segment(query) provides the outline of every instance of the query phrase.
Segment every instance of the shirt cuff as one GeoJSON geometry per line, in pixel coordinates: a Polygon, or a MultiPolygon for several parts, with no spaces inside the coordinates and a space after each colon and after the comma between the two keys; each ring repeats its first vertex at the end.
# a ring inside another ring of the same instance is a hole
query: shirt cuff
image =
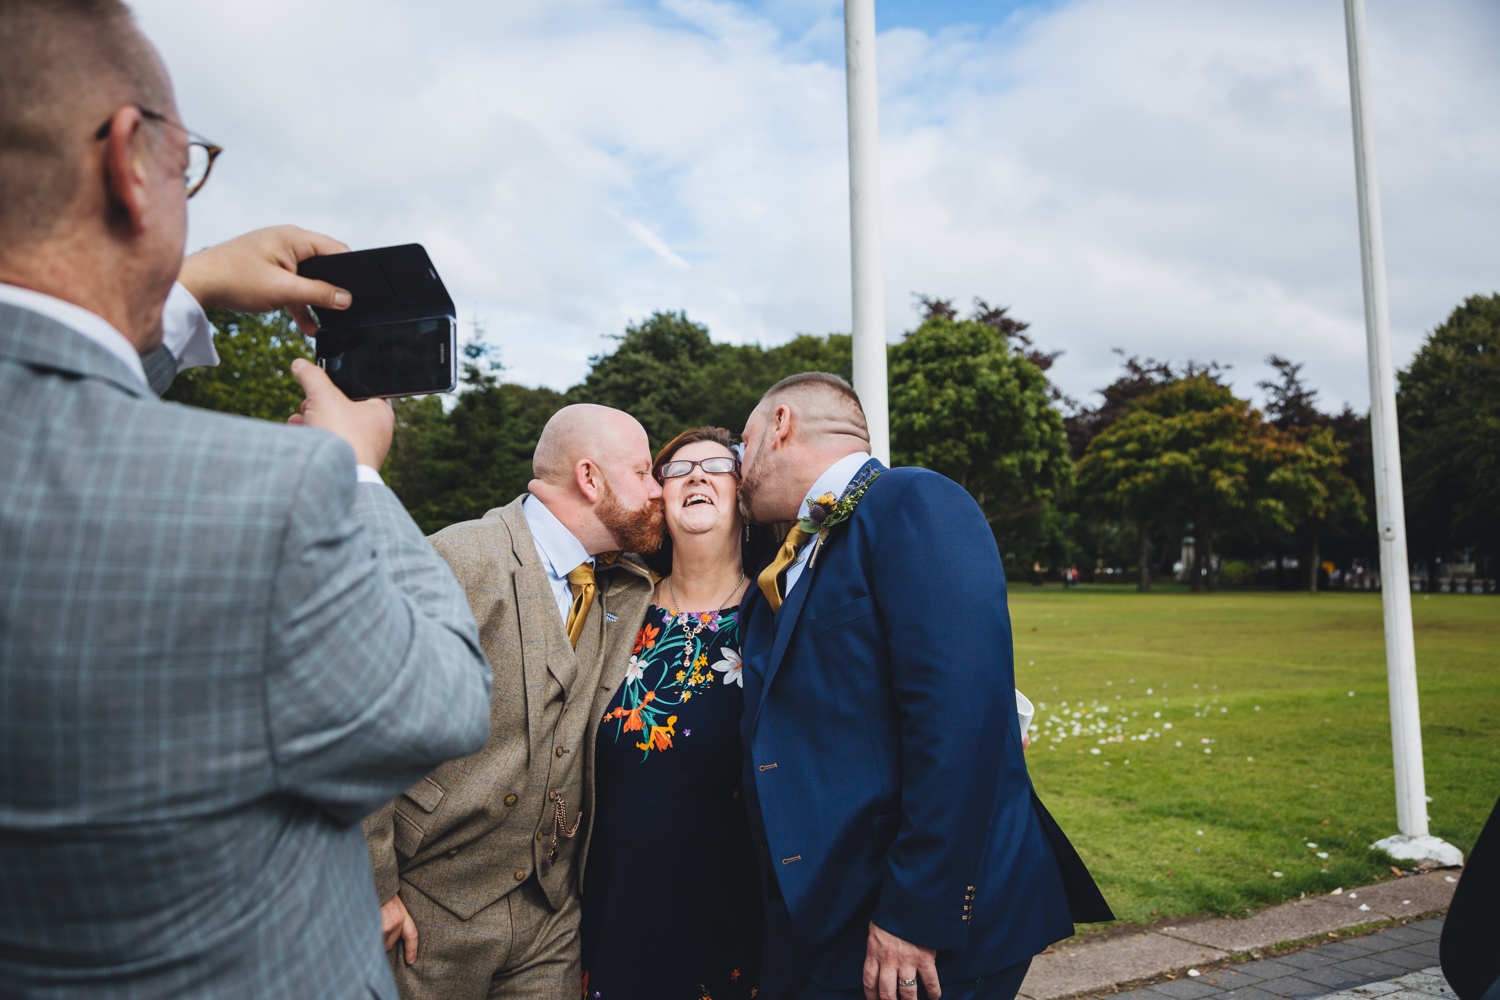
{"type": "Polygon", "coordinates": [[[163,343],[177,360],[177,372],[193,367],[215,367],[221,362],[213,343],[213,329],[203,309],[191,292],[179,282],[174,284],[164,305],[162,317],[163,343]]]}
{"type": "Polygon", "coordinates": [[[383,485],[383,480],[376,469],[367,465],[359,464],[356,470],[356,478],[358,483],[370,483],[383,485]]]}

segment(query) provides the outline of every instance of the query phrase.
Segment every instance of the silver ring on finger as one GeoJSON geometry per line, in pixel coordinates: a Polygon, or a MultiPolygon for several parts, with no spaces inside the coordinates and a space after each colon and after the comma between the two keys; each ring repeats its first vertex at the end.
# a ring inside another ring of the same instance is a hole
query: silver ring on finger
{"type": "Polygon", "coordinates": [[[899,987],[910,988],[915,988],[917,985],[917,979],[898,979],[897,982],[899,987]]]}

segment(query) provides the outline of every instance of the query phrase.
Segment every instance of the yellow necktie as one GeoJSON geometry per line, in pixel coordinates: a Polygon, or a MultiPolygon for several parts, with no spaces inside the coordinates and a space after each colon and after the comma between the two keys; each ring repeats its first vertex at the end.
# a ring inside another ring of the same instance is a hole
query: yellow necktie
{"type": "Polygon", "coordinates": [[[778,610],[784,599],[781,594],[779,577],[796,559],[799,548],[815,535],[806,532],[798,525],[794,524],[790,530],[776,557],[760,574],[757,579],[758,586],[772,607],[773,613],[778,610]]]}
{"type": "Polygon", "coordinates": [[[574,598],[566,623],[566,631],[571,643],[575,649],[581,635],[595,596],[596,588],[593,564],[585,562],[570,572],[567,579],[574,598]]]}

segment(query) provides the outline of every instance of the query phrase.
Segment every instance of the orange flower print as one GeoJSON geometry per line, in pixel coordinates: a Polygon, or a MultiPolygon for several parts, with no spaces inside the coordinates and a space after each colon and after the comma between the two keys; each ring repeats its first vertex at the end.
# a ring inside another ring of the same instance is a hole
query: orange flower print
{"type": "Polygon", "coordinates": [[[668,717],[666,726],[651,726],[649,742],[654,749],[661,751],[672,747],[672,737],[677,716],[673,715],[668,717]]]}
{"type": "Polygon", "coordinates": [[[631,655],[639,654],[643,649],[650,649],[654,647],[656,639],[660,633],[660,629],[649,624],[644,624],[638,635],[631,655]]]}

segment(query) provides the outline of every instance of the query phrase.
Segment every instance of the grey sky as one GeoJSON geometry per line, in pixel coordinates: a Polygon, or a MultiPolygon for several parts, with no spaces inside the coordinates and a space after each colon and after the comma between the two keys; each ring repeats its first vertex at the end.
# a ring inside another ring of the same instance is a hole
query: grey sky
{"type": "MultiPolygon", "coordinates": [[[[609,335],[656,309],[685,309],[721,339],[776,343],[796,333],[848,329],[849,300],[841,4],[822,2],[515,0],[508,2],[141,0],[135,6],[174,74],[187,123],[229,149],[193,206],[193,246],[283,220],[325,230],[357,247],[424,242],[467,319],[480,318],[515,381],[564,387],[580,378],[609,335]]],[[[1111,347],[1164,359],[1230,362],[1236,388],[1251,395],[1272,350],[1303,361],[1326,403],[1366,405],[1366,380],[1342,5],[1336,0],[1098,0],[1032,5],[965,1],[926,9],[893,3],[879,42],[889,336],[914,326],[911,292],[1009,304],[1042,346],[1066,351],[1053,373],[1066,392],[1085,401],[1118,367],[1111,347]]],[[[1395,350],[1400,363],[1464,296],[1500,290],[1500,126],[1499,7],[1481,0],[1368,1],[1395,350]]]]}

